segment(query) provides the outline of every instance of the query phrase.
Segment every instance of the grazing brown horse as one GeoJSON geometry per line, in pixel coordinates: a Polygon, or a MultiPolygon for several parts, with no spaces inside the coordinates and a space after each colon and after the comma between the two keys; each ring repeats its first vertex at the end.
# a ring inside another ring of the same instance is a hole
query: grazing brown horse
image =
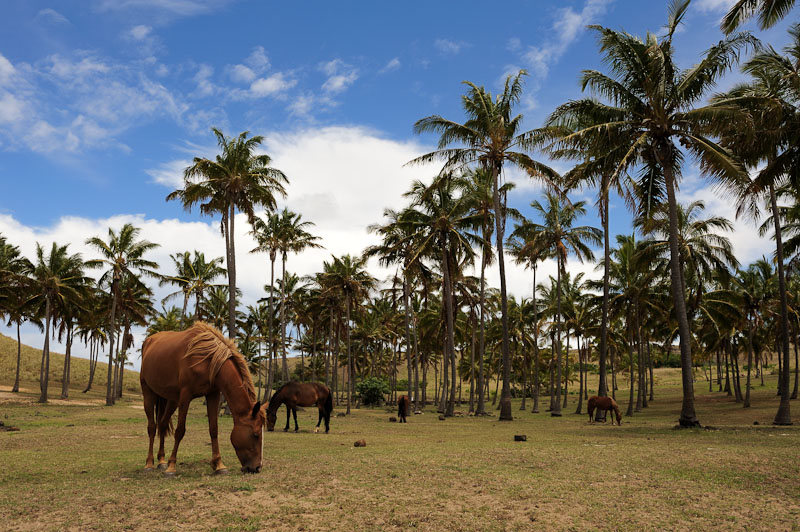
{"type": "MultiPolygon", "coordinates": [[[[617,424],[621,426],[621,416],[619,408],[617,404],[613,398],[609,397],[592,396],[588,400],[588,410],[590,423],[594,423],[593,414],[595,409],[606,412],[613,410],[616,416],[617,424]]],[[[614,425],[614,417],[612,414],[611,424],[614,425]]]]}
{"type": "Polygon", "coordinates": [[[166,469],[166,475],[175,475],[178,446],[185,433],[185,425],[189,404],[194,398],[205,396],[212,448],[211,465],[215,473],[226,473],[227,469],[221,460],[217,437],[220,393],[224,394],[234,418],[234,425],[230,439],[242,466],[242,472],[258,473],[262,464],[262,432],[265,416],[260,404],[255,398],[254,386],[245,360],[231,341],[224,337],[220,331],[203,322],[196,322],[190,329],[180,332],[159,332],[147,338],[143,345],[140,379],[148,425],[149,447],[145,470],[154,470],[153,444],[157,428],[159,436],[158,469],[166,469]],[[164,443],[165,436],[172,431],[171,417],[178,408],[178,421],[174,431],[174,446],[168,462],[165,460],[164,443]]]}
{"type": "Polygon", "coordinates": [[[401,395],[398,399],[398,410],[399,422],[403,423],[407,422],[406,418],[409,408],[410,401],[406,395],[401,395]]]}
{"type": "Polygon", "coordinates": [[[325,420],[325,433],[329,432],[330,415],[333,409],[332,394],[328,387],[320,383],[306,383],[292,381],[279,388],[272,397],[266,410],[267,431],[273,431],[277,418],[277,411],[281,404],[286,404],[287,412],[287,420],[284,432],[289,431],[290,413],[294,415],[295,433],[299,430],[296,413],[297,406],[306,407],[317,405],[319,412],[319,418],[316,427],[319,428],[321,421],[325,420]]]}

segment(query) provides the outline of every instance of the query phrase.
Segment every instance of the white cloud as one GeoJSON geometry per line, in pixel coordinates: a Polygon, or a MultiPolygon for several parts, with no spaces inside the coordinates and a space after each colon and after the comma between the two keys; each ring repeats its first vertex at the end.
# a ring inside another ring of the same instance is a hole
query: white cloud
{"type": "Polygon", "coordinates": [[[550,66],[559,60],[569,47],[577,38],[586,25],[595,22],[596,18],[604,14],[608,6],[613,0],[586,0],[583,9],[578,12],[569,7],[558,10],[558,16],[552,27],[552,32],[548,33],[552,38],[540,46],[531,46],[524,52],[523,57],[532,71],[539,76],[543,77],[547,76],[550,66]]]}
{"type": "Polygon", "coordinates": [[[232,0],[99,0],[97,4],[99,10],[104,11],[134,9],[164,12],[176,16],[191,16],[208,13],[227,4],[232,0]]]}
{"type": "Polygon", "coordinates": [[[198,70],[193,79],[197,83],[197,88],[193,94],[194,96],[205,97],[213,95],[215,93],[216,89],[215,85],[211,82],[211,76],[213,75],[214,69],[209,65],[205,64],[201,64],[198,69],[198,70]]]}
{"type": "Polygon", "coordinates": [[[251,83],[260,75],[269,69],[270,63],[264,48],[258,45],[244,61],[243,64],[237,64],[228,67],[229,75],[234,82],[245,83],[251,83]]]}
{"type": "Polygon", "coordinates": [[[41,9],[37,14],[37,18],[45,21],[51,24],[70,24],[69,20],[63,15],[55,10],[51,8],[41,9]]]}
{"type": "Polygon", "coordinates": [[[278,72],[267,77],[259,79],[253,82],[250,87],[250,91],[253,96],[258,98],[262,97],[278,95],[293,87],[297,84],[297,80],[293,79],[288,79],[284,73],[278,72]]]}
{"type": "Polygon", "coordinates": [[[468,44],[462,41],[457,42],[441,38],[434,41],[434,46],[441,54],[446,55],[455,55],[461,52],[464,48],[469,46],[468,44]]]}
{"type": "Polygon", "coordinates": [[[319,69],[328,76],[322,87],[323,91],[332,94],[342,92],[351,86],[359,77],[357,69],[337,58],[327,62],[320,64],[319,69]]]}
{"type": "Polygon", "coordinates": [[[137,25],[130,29],[129,34],[133,39],[138,40],[143,40],[150,36],[152,31],[152,27],[145,25],[137,25]]]}
{"type": "Polygon", "coordinates": [[[383,68],[379,70],[380,74],[396,70],[400,68],[401,63],[398,57],[395,57],[388,62],[383,68]]]}
{"type": "Polygon", "coordinates": [[[699,0],[693,5],[701,11],[706,12],[726,12],[730,10],[736,2],[738,0],[699,0]]]}

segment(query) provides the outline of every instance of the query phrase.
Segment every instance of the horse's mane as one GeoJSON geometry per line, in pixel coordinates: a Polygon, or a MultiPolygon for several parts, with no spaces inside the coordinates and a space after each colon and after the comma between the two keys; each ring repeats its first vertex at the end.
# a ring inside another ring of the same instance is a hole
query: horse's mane
{"type": "Polygon", "coordinates": [[[268,410],[275,412],[280,405],[283,401],[283,398],[279,398],[281,391],[290,384],[292,384],[292,381],[284,384],[277,390],[273,394],[269,402],[268,410]]]}
{"type": "Polygon", "coordinates": [[[255,401],[256,397],[254,385],[245,359],[238,351],[233,341],[227,338],[217,329],[207,323],[198,321],[187,331],[194,333],[189,343],[186,354],[187,358],[194,357],[198,359],[194,365],[198,364],[204,361],[208,361],[209,371],[209,382],[213,382],[224,363],[230,358],[241,377],[243,385],[251,400],[255,401]]]}

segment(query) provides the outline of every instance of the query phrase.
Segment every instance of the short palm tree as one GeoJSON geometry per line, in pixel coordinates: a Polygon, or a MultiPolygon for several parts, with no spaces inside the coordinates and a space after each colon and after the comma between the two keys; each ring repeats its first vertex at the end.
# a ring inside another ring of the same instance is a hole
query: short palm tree
{"type": "Polygon", "coordinates": [[[235,215],[237,210],[245,213],[250,223],[254,219],[256,209],[263,207],[271,210],[275,208],[276,195],[285,196],[284,184],[288,181],[283,172],[270,166],[271,158],[265,154],[256,154],[255,151],[264,140],[264,136],[254,136],[248,139],[249,132],[244,132],[235,138],[226,137],[219,129],[212,128],[221,152],[214,160],[195,157],[192,165],[184,170],[184,187],[174,191],[167,196],[167,201],[178,199],[186,210],[190,210],[195,204],[200,204],[200,213],[206,215],[222,214],[221,228],[226,244],[226,261],[228,276],[228,332],[231,339],[236,337],[235,305],[236,283],[235,244],[235,215]]]}
{"type": "Polygon", "coordinates": [[[108,241],[104,241],[99,237],[92,237],[85,242],[101,254],[101,259],[94,259],[86,262],[87,268],[106,268],[99,282],[109,286],[112,301],[109,319],[109,350],[106,405],[110,406],[114,404],[114,396],[112,392],[112,373],[114,357],[115,335],[118,318],[116,314],[119,301],[121,284],[124,276],[136,279],[141,275],[157,277],[155,270],[159,266],[156,262],[143,258],[146,254],[160,245],[144,240],[139,240],[140,229],[128,223],[121,228],[117,234],[112,228],[108,228],[108,241]]]}
{"type": "Polygon", "coordinates": [[[200,305],[205,290],[214,285],[214,280],[226,274],[226,269],[222,267],[223,257],[217,257],[207,262],[204,253],[196,251],[195,249],[192,256],[189,251],[169,255],[174,265],[176,273],[170,276],[160,276],[159,285],[163,286],[169,284],[177,286],[179,290],[168,295],[162,300],[162,304],[179,295],[183,297],[183,301],[181,309],[181,320],[185,320],[188,303],[191,297],[195,296],[195,320],[201,320],[200,305]]]}

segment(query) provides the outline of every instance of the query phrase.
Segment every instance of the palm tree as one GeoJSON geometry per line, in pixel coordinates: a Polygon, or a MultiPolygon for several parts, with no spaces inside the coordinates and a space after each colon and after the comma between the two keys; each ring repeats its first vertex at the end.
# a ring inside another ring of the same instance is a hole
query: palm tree
{"type": "Polygon", "coordinates": [[[162,305],[171,299],[180,295],[183,297],[180,319],[184,322],[189,299],[194,295],[195,299],[195,320],[201,320],[200,305],[205,291],[209,286],[214,286],[213,281],[219,277],[226,274],[226,270],[222,267],[223,257],[217,257],[207,262],[204,253],[194,250],[193,255],[188,251],[171,255],[170,256],[176,271],[175,276],[160,276],[159,285],[173,284],[179,287],[178,291],[167,295],[162,301],[162,305]]]}
{"type": "Polygon", "coordinates": [[[22,255],[18,247],[7,242],[4,237],[0,234],[0,315],[4,315],[8,320],[8,325],[16,324],[17,334],[17,353],[15,381],[11,391],[17,393],[19,389],[21,353],[20,329],[22,322],[35,319],[34,308],[30,303],[32,284],[30,276],[33,270],[33,266],[29,260],[22,255]]]}
{"type": "Polygon", "coordinates": [[[737,0],[723,19],[720,25],[722,30],[729,35],[750,18],[754,15],[758,15],[759,27],[763,30],[770,28],[787,15],[794,6],[796,0],[737,0]]]}
{"type": "Polygon", "coordinates": [[[521,168],[531,176],[549,182],[556,176],[555,172],[545,165],[532,159],[526,152],[533,147],[537,139],[532,133],[519,133],[523,116],[512,114],[522,92],[522,79],[527,73],[523,69],[515,75],[506,78],[503,92],[495,98],[484,88],[467,81],[468,91],[462,98],[462,105],[468,119],[462,124],[434,115],[421,119],[414,124],[415,133],[435,132],[440,134],[438,150],[414,159],[410,163],[426,163],[436,159],[444,160],[443,174],[475,164],[489,172],[493,185],[493,204],[497,255],[500,274],[503,380],[500,415],[500,420],[512,420],[510,383],[511,373],[511,362],[509,356],[509,337],[506,280],[503,248],[505,224],[505,196],[501,199],[500,180],[505,163],[521,168]]]}
{"type": "MultiPolygon", "coordinates": [[[[785,57],[771,48],[759,52],[743,66],[743,71],[751,76],[751,81],[737,86],[727,93],[715,98],[717,105],[738,108],[751,122],[751,128],[724,127],[722,133],[722,143],[737,153],[751,170],[757,173],[754,179],[741,189],[739,214],[746,212],[755,217],[759,214],[759,205],[764,198],[768,200],[776,245],[780,314],[781,355],[784,370],[780,376],[780,388],[788,390],[790,380],[789,365],[789,312],[784,263],[784,246],[776,190],[790,183],[796,190],[798,182],[796,174],[800,159],[795,152],[800,133],[800,58],[800,24],[790,29],[791,43],[784,49],[785,57]]],[[[782,398],[774,423],[780,425],[791,424],[789,396],[787,392],[782,398]]]]}
{"type": "Polygon", "coordinates": [[[207,215],[222,214],[221,229],[226,242],[226,261],[228,276],[228,332],[231,339],[236,337],[235,305],[236,277],[234,230],[236,209],[246,214],[248,221],[253,223],[256,208],[263,207],[271,210],[275,208],[275,194],[285,196],[284,184],[288,180],[280,170],[270,167],[271,159],[268,155],[253,153],[264,140],[264,136],[255,136],[248,139],[249,132],[243,132],[236,138],[225,137],[219,129],[212,128],[221,152],[213,161],[206,158],[195,157],[192,165],[184,170],[184,188],[173,191],[166,197],[167,201],[179,199],[186,210],[190,210],[196,204],[200,204],[200,213],[207,215]]]}
{"type": "Polygon", "coordinates": [[[314,226],[313,222],[307,221],[301,221],[301,215],[284,208],[280,214],[279,225],[279,236],[282,265],[281,302],[281,332],[282,366],[283,381],[288,383],[289,379],[288,365],[286,355],[286,337],[287,317],[285,313],[287,293],[283,290],[288,284],[286,269],[287,258],[289,253],[299,253],[308,248],[322,248],[317,242],[320,238],[313,235],[305,229],[310,226],[314,226]]]}
{"type": "Polygon", "coordinates": [[[763,259],[751,265],[745,270],[740,270],[734,278],[735,290],[740,300],[739,304],[746,322],[748,342],[748,365],[744,406],[746,408],[750,407],[750,389],[751,369],[753,362],[753,345],[754,331],[764,326],[764,317],[772,284],[769,280],[774,279],[768,263],[763,259]]]}
{"type": "Polygon", "coordinates": [[[45,250],[37,243],[36,256],[37,260],[32,274],[32,278],[37,292],[33,299],[40,308],[44,306],[45,334],[40,371],[40,396],[37,402],[44,403],[48,401],[49,364],[50,360],[49,342],[54,315],[58,310],[80,304],[81,293],[85,285],[90,282],[83,272],[85,265],[80,254],[70,255],[67,250],[68,245],[62,246],[53,243],[49,253],[45,256],[45,250]]]}
{"type": "Polygon", "coordinates": [[[87,261],[86,266],[90,268],[108,268],[101,277],[100,282],[106,284],[109,288],[112,301],[109,319],[109,349],[106,406],[114,405],[114,396],[112,392],[112,371],[114,358],[115,334],[118,319],[116,314],[119,301],[121,284],[126,276],[138,279],[137,274],[156,277],[155,269],[159,265],[155,262],[143,258],[146,253],[160,246],[145,240],[138,240],[140,230],[127,222],[117,234],[112,228],[108,228],[108,238],[107,242],[98,237],[89,238],[86,243],[100,253],[101,258],[87,261]]]}
{"type": "Polygon", "coordinates": [[[555,325],[555,350],[558,364],[557,375],[556,400],[552,407],[551,416],[561,416],[562,353],[561,349],[562,289],[561,279],[565,269],[568,256],[573,253],[579,261],[593,260],[594,256],[587,244],[599,244],[601,240],[600,230],[589,226],[573,226],[578,217],[585,215],[585,202],[581,201],[572,203],[564,204],[556,194],[548,192],[545,197],[547,205],[543,205],[538,201],[531,202],[531,206],[542,219],[541,224],[531,222],[522,224],[524,231],[537,235],[540,247],[556,257],[557,265],[557,276],[556,283],[557,301],[555,325]]]}
{"type": "Polygon", "coordinates": [[[405,194],[412,198],[412,213],[408,216],[418,244],[412,262],[418,260],[422,256],[433,258],[439,256],[439,266],[442,273],[442,292],[445,327],[444,346],[445,362],[450,364],[450,396],[444,416],[452,416],[454,412],[456,389],[455,335],[454,280],[460,274],[460,266],[471,261],[474,255],[471,243],[480,241],[478,237],[469,231],[479,226],[481,216],[472,211],[468,198],[461,193],[464,183],[462,179],[445,176],[437,179],[428,187],[418,181],[412,184],[412,189],[405,194]]]}
{"type": "Polygon", "coordinates": [[[605,98],[607,102],[590,99],[570,102],[558,108],[548,123],[563,126],[590,124],[564,136],[561,142],[564,146],[577,148],[605,146],[605,139],[615,139],[615,145],[624,147],[625,155],[619,160],[615,173],[620,174],[628,168],[641,167],[637,188],[644,193],[639,208],[645,214],[667,195],[671,261],[671,286],[679,329],[682,371],[683,401],[679,422],[681,426],[698,426],[694,403],[691,337],[684,296],[677,238],[677,206],[675,190],[680,178],[685,151],[697,158],[704,173],[718,180],[739,183],[748,176],[743,168],[728,151],[711,140],[718,122],[738,119],[738,114],[722,108],[696,107],[721,75],[728,71],[743,49],[756,43],[749,34],[737,34],[723,40],[708,50],[700,62],[692,68],[682,70],[674,62],[673,37],[689,6],[688,0],[671,3],[665,36],[660,37],[650,34],[643,40],[626,33],[597,26],[591,26],[598,33],[601,49],[611,70],[610,76],[593,70],[583,72],[582,85],[605,98]]]}
{"type": "Polygon", "coordinates": [[[322,276],[323,293],[330,293],[339,295],[344,303],[346,344],[348,368],[347,410],[345,414],[350,414],[351,404],[351,399],[354,387],[353,382],[354,371],[353,370],[351,348],[351,317],[354,304],[358,306],[375,286],[377,281],[365,270],[367,258],[344,255],[340,257],[332,257],[332,263],[324,262],[322,276]]]}

